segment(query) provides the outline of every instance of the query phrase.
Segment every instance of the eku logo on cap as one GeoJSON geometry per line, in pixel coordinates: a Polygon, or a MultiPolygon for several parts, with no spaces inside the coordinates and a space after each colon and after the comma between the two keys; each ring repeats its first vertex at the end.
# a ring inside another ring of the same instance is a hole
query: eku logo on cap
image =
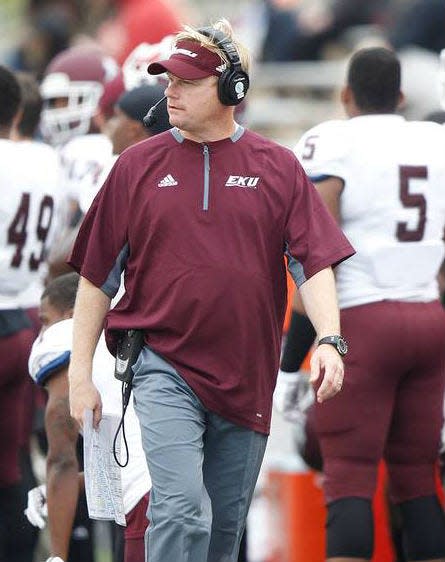
{"type": "Polygon", "coordinates": [[[187,49],[181,48],[176,48],[172,51],[172,55],[177,54],[182,54],[192,58],[196,58],[198,55],[198,54],[187,49]]]}

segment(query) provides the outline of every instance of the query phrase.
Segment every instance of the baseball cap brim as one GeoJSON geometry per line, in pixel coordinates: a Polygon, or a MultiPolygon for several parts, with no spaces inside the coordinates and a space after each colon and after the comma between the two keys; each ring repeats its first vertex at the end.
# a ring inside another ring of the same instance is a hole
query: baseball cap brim
{"type": "Polygon", "coordinates": [[[152,75],[157,75],[168,72],[182,79],[193,80],[204,78],[213,74],[207,69],[202,69],[194,64],[188,64],[185,60],[171,59],[155,62],[150,64],[147,69],[148,73],[152,75]]]}

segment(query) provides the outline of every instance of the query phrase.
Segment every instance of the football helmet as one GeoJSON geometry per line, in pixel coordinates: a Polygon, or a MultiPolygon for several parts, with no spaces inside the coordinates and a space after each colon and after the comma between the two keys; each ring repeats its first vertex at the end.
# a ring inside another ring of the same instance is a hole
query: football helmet
{"type": "Polygon", "coordinates": [[[105,83],[113,79],[118,71],[118,65],[112,58],[104,55],[96,46],[75,46],[59,53],[48,65],[41,87],[41,92],[44,102],[41,120],[41,132],[46,141],[53,145],[63,144],[72,138],[89,132],[91,125],[91,120],[96,111],[105,83]]]}
{"type": "Polygon", "coordinates": [[[143,85],[154,85],[162,81],[162,77],[151,75],[147,73],[147,66],[151,63],[161,59],[168,58],[173,47],[174,39],[174,35],[168,35],[162,39],[159,43],[154,44],[144,43],[139,44],[129,55],[122,65],[122,69],[125,88],[128,91],[143,85]]]}

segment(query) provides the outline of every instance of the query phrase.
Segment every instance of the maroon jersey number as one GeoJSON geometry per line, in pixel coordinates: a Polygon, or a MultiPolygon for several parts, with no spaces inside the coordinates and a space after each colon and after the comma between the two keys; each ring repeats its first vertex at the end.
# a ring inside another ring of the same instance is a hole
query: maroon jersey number
{"type": "Polygon", "coordinates": [[[416,227],[409,229],[407,222],[397,222],[396,238],[401,242],[416,242],[423,239],[426,221],[426,210],[427,204],[424,195],[418,193],[414,194],[409,192],[410,182],[411,179],[428,179],[428,171],[426,166],[399,166],[399,197],[404,207],[409,208],[414,208],[418,210],[418,219],[416,227]]]}
{"type": "MultiPolygon", "coordinates": [[[[16,213],[8,229],[8,244],[16,245],[16,250],[12,258],[10,266],[14,268],[19,268],[23,259],[23,249],[26,243],[28,235],[27,229],[30,207],[30,193],[23,193],[16,213]]],[[[40,204],[36,232],[37,238],[42,244],[40,252],[37,257],[33,252],[29,259],[28,265],[31,271],[37,270],[40,264],[44,259],[45,243],[52,222],[54,207],[54,202],[52,197],[45,195],[40,204]]]]}
{"type": "Polygon", "coordinates": [[[304,151],[302,154],[302,159],[306,160],[310,160],[313,159],[316,147],[316,140],[319,138],[318,135],[312,135],[308,137],[307,137],[304,144],[304,151]]]}
{"type": "Polygon", "coordinates": [[[37,258],[34,253],[32,253],[29,260],[29,267],[31,271],[36,271],[45,258],[45,244],[52,221],[54,209],[54,202],[52,196],[45,195],[40,204],[38,220],[36,234],[37,234],[37,238],[41,243],[41,248],[37,258]]]}

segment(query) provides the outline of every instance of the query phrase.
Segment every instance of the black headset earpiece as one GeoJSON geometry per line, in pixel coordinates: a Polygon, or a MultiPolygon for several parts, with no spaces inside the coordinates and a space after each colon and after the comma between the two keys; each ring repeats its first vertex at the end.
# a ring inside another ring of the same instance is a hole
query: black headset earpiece
{"type": "Polygon", "coordinates": [[[219,99],[223,105],[231,106],[240,104],[245,96],[249,87],[249,76],[242,68],[238,52],[234,44],[226,34],[219,30],[210,27],[198,28],[198,32],[207,37],[226,54],[229,63],[219,78],[218,85],[218,93],[219,99]]]}

